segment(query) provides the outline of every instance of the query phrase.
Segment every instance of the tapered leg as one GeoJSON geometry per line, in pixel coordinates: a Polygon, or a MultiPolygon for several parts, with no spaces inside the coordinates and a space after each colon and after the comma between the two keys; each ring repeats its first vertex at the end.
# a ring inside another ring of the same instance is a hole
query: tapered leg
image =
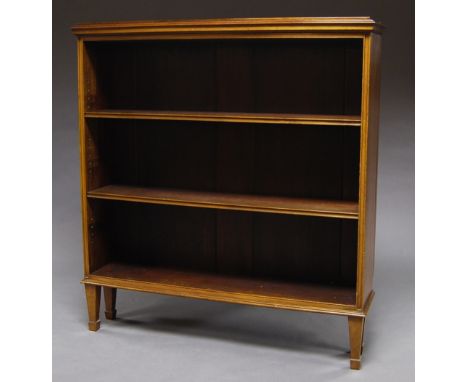
{"type": "Polygon", "coordinates": [[[363,338],[365,321],[365,317],[360,317],[348,316],[349,331],[350,353],[350,368],[352,369],[359,370],[361,366],[361,357],[363,345],[363,338]]]}
{"type": "Polygon", "coordinates": [[[97,331],[100,327],[99,313],[100,307],[101,286],[89,285],[85,284],[85,288],[88,310],[88,315],[89,319],[88,326],[90,331],[97,331]]]}
{"type": "Polygon", "coordinates": [[[107,287],[103,287],[104,292],[105,306],[105,315],[106,319],[110,320],[114,320],[116,317],[116,312],[115,308],[116,300],[116,288],[107,287]]]}

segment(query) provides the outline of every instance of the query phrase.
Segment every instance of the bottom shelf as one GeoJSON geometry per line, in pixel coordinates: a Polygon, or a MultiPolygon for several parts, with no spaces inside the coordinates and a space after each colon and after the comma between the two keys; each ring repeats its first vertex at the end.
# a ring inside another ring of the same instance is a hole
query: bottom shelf
{"type": "Polygon", "coordinates": [[[138,266],[120,263],[109,263],[91,274],[82,281],[85,283],[141,291],[219,301],[306,311],[327,312],[342,314],[356,311],[355,304],[355,289],[350,287],[311,284],[288,282],[212,274],[199,272],[164,268],[138,266]]]}

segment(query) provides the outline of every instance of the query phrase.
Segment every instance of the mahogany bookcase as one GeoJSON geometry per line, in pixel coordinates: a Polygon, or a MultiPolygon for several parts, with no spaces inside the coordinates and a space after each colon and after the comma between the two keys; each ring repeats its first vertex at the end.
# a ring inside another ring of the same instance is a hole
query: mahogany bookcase
{"type": "Polygon", "coordinates": [[[282,18],[185,20],[80,24],[71,28],[78,39],[78,84],[84,260],[84,283],[87,299],[90,330],[98,331],[101,287],[104,291],[106,319],[115,319],[116,289],[122,289],[302,311],[348,316],[351,368],[360,369],[365,318],[373,298],[373,278],[378,142],[381,25],[366,17],[347,18],[282,18]]]}

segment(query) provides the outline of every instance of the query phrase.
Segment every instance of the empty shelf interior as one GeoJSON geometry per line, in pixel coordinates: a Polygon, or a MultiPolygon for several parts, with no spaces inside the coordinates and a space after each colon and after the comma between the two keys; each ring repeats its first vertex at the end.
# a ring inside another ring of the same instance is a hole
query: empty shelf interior
{"type": "MultiPolygon", "coordinates": [[[[141,288],[147,288],[151,291],[163,293],[167,290],[174,294],[190,297],[202,297],[221,300],[229,300],[229,294],[236,294],[236,299],[241,303],[243,298],[247,303],[256,301],[260,303],[266,299],[271,299],[273,303],[278,303],[283,299],[295,299],[304,301],[302,306],[306,307],[310,301],[334,304],[351,305],[355,304],[355,292],[354,288],[329,285],[318,285],[301,283],[285,282],[261,279],[220,275],[193,271],[186,271],[168,268],[148,267],[118,263],[110,263],[93,272],[92,276],[114,279],[117,284],[121,280],[130,280],[145,283],[151,283],[151,286],[141,284],[141,288]]],[[[112,280],[108,280],[109,285],[112,285],[112,280]]],[[[296,305],[302,305],[299,301],[296,305]]]]}
{"type": "Polygon", "coordinates": [[[126,41],[112,42],[100,41],[86,42],[87,58],[84,69],[97,80],[91,82],[87,110],[106,109],[124,109],[223,112],[313,114],[324,115],[360,115],[361,105],[362,39],[306,39],[302,40],[268,39],[241,40],[141,41],[126,41]]]}
{"type": "Polygon", "coordinates": [[[354,288],[356,282],[357,220],[310,216],[291,215],[203,208],[188,208],[184,206],[137,203],[120,200],[89,199],[89,206],[94,216],[92,228],[93,245],[96,251],[91,271],[95,271],[109,263],[115,263],[160,269],[164,268],[253,279],[271,280],[281,282],[320,285],[325,287],[336,286],[354,288]]]}

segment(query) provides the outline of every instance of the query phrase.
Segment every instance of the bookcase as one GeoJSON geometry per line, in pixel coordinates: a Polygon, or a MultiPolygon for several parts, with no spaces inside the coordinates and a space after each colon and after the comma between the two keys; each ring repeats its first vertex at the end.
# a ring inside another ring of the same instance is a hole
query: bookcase
{"type": "Polygon", "coordinates": [[[366,17],[347,18],[285,18],[184,20],[80,24],[71,28],[78,40],[78,82],[84,265],[84,283],[88,307],[89,330],[98,331],[101,289],[105,300],[105,318],[116,319],[116,289],[121,289],[293,310],[348,316],[351,368],[360,369],[364,325],[374,294],[372,284],[373,275],[378,144],[381,25],[366,17]]]}

